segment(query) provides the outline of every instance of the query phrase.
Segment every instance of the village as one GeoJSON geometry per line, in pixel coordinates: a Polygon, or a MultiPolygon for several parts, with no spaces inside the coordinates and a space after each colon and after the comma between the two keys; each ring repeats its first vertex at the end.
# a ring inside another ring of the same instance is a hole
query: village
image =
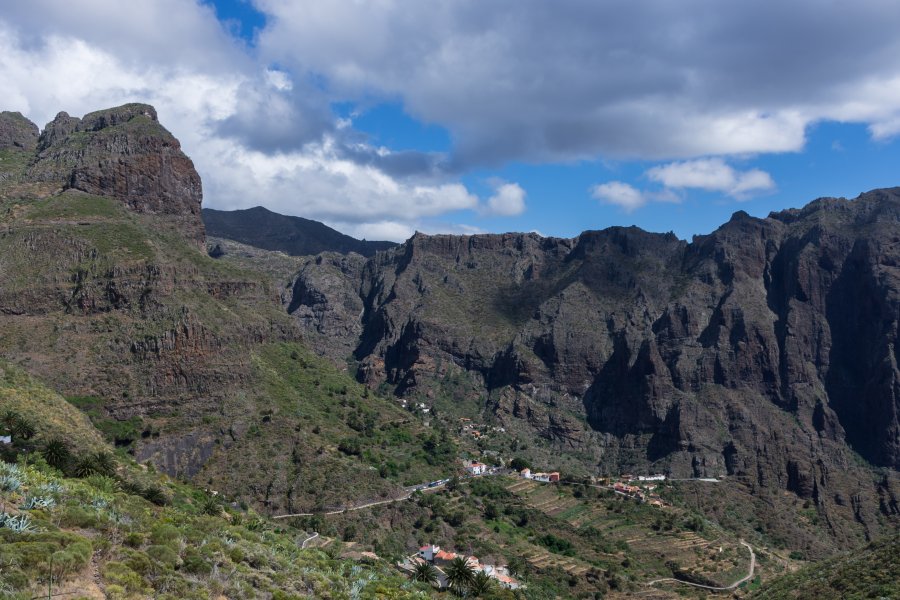
{"type": "Polygon", "coordinates": [[[464,566],[473,577],[481,573],[495,581],[502,587],[513,590],[521,588],[522,584],[511,576],[507,567],[482,564],[477,557],[446,550],[434,544],[430,544],[420,547],[418,552],[408,557],[397,565],[400,570],[406,572],[414,578],[419,574],[427,571],[427,567],[423,569],[423,565],[431,565],[434,569],[432,583],[440,589],[446,589],[452,587],[454,578],[452,570],[464,566]]]}

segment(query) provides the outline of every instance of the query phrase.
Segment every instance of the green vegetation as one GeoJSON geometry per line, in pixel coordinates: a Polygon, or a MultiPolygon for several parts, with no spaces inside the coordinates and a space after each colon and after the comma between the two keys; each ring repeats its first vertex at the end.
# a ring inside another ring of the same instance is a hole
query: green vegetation
{"type": "Polygon", "coordinates": [[[900,536],[895,535],[874,542],[861,549],[806,566],[795,572],[763,583],[760,590],[752,595],[754,599],[769,600],[792,599],[796,600],[831,599],[854,600],[868,598],[900,598],[900,536]]]}
{"type": "Polygon", "coordinates": [[[116,458],[85,418],[58,396],[15,369],[4,364],[0,400],[3,427],[20,422],[27,413],[35,434],[5,447],[0,476],[0,597],[25,600],[47,593],[121,599],[151,597],[163,599],[268,598],[427,598],[428,584],[415,584],[396,574],[383,562],[370,567],[339,559],[339,553],[299,548],[305,532],[283,525],[278,526],[251,511],[239,509],[193,487],[148,472],[123,457],[116,458]]]}

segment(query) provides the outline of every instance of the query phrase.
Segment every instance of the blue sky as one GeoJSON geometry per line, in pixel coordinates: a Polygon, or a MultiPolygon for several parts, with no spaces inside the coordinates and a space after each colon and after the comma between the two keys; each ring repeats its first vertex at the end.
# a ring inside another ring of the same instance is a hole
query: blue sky
{"type": "Polygon", "coordinates": [[[525,231],[568,237],[587,229],[633,224],[654,231],[672,231],[683,238],[712,231],[738,209],[760,216],[825,196],[846,196],[898,184],[900,111],[900,14],[889,1],[861,0],[849,8],[807,0],[723,5],[712,0],[562,1],[513,0],[357,1],[275,0],[157,0],[126,7],[112,0],[36,0],[6,9],[0,19],[0,79],[9,83],[5,110],[20,110],[42,126],[60,109],[76,115],[128,101],[154,103],[164,124],[177,135],[203,177],[206,206],[228,209],[262,205],[279,212],[318,219],[358,237],[403,239],[414,231],[459,233],[525,231]]]}

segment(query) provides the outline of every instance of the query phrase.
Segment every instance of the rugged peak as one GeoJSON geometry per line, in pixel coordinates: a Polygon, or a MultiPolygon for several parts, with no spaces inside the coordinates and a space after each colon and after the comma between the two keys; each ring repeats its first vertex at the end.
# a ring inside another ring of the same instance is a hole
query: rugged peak
{"type": "Polygon", "coordinates": [[[39,132],[38,126],[18,112],[13,112],[5,111],[0,113],[0,150],[7,149],[16,149],[28,151],[32,151],[36,148],[39,132]]]}
{"type": "Polygon", "coordinates": [[[205,234],[200,212],[202,196],[201,180],[191,161],[181,150],[178,140],[158,122],[156,110],[148,104],[134,103],[86,114],[82,120],[62,112],[47,125],[38,142],[36,161],[29,167],[28,178],[37,181],[57,182],[65,189],[75,189],[91,194],[116,198],[137,213],[168,215],[185,235],[201,248],[205,246],[205,234]]]}
{"type": "Polygon", "coordinates": [[[47,124],[40,135],[37,146],[37,151],[42,152],[54,144],[70,135],[76,131],[81,121],[79,118],[71,117],[67,112],[61,111],[56,116],[53,121],[47,124]]]}
{"type": "Polygon", "coordinates": [[[141,117],[154,122],[158,122],[157,112],[153,106],[147,104],[137,103],[131,103],[119,107],[107,109],[90,113],[83,117],[79,130],[88,131],[96,131],[126,123],[137,117],[141,117]]]}

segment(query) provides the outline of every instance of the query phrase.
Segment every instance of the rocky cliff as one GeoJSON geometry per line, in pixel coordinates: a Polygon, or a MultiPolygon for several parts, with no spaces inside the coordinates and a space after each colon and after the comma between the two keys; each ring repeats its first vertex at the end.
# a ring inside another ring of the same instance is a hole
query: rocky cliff
{"type": "Polygon", "coordinates": [[[879,514],[898,515],[896,471],[900,466],[900,373],[897,354],[900,301],[900,189],[873,191],[854,200],[824,199],[759,220],[740,211],[714,233],[686,241],[629,227],[587,232],[574,239],[543,238],[533,234],[458,236],[415,236],[399,247],[354,265],[320,256],[299,271],[287,308],[309,333],[323,337],[322,347],[336,356],[350,349],[360,363],[360,377],[372,384],[387,382],[399,393],[439,405],[451,374],[462,372],[474,383],[468,394],[509,430],[543,439],[557,455],[579,454],[588,471],[662,470],[678,477],[732,477],[754,490],[785,489],[821,507],[839,530],[842,517],[878,529],[879,514]],[[878,483],[857,456],[888,471],[878,483]]]}
{"type": "Polygon", "coordinates": [[[37,127],[17,113],[4,113],[0,119],[0,148],[11,147],[30,153],[27,169],[19,177],[19,182],[45,184],[44,189],[78,190],[93,195],[114,198],[136,213],[166,215],[167,221],[200,248],[205,240],[201,212],[202,190],[200,178],[191,160],[182,152],[179,141],[159,123],[155,109],[146,104],[129,104],[119,107],[90,113],[79,119],[62,112],[37,136],[37,127]]]}

